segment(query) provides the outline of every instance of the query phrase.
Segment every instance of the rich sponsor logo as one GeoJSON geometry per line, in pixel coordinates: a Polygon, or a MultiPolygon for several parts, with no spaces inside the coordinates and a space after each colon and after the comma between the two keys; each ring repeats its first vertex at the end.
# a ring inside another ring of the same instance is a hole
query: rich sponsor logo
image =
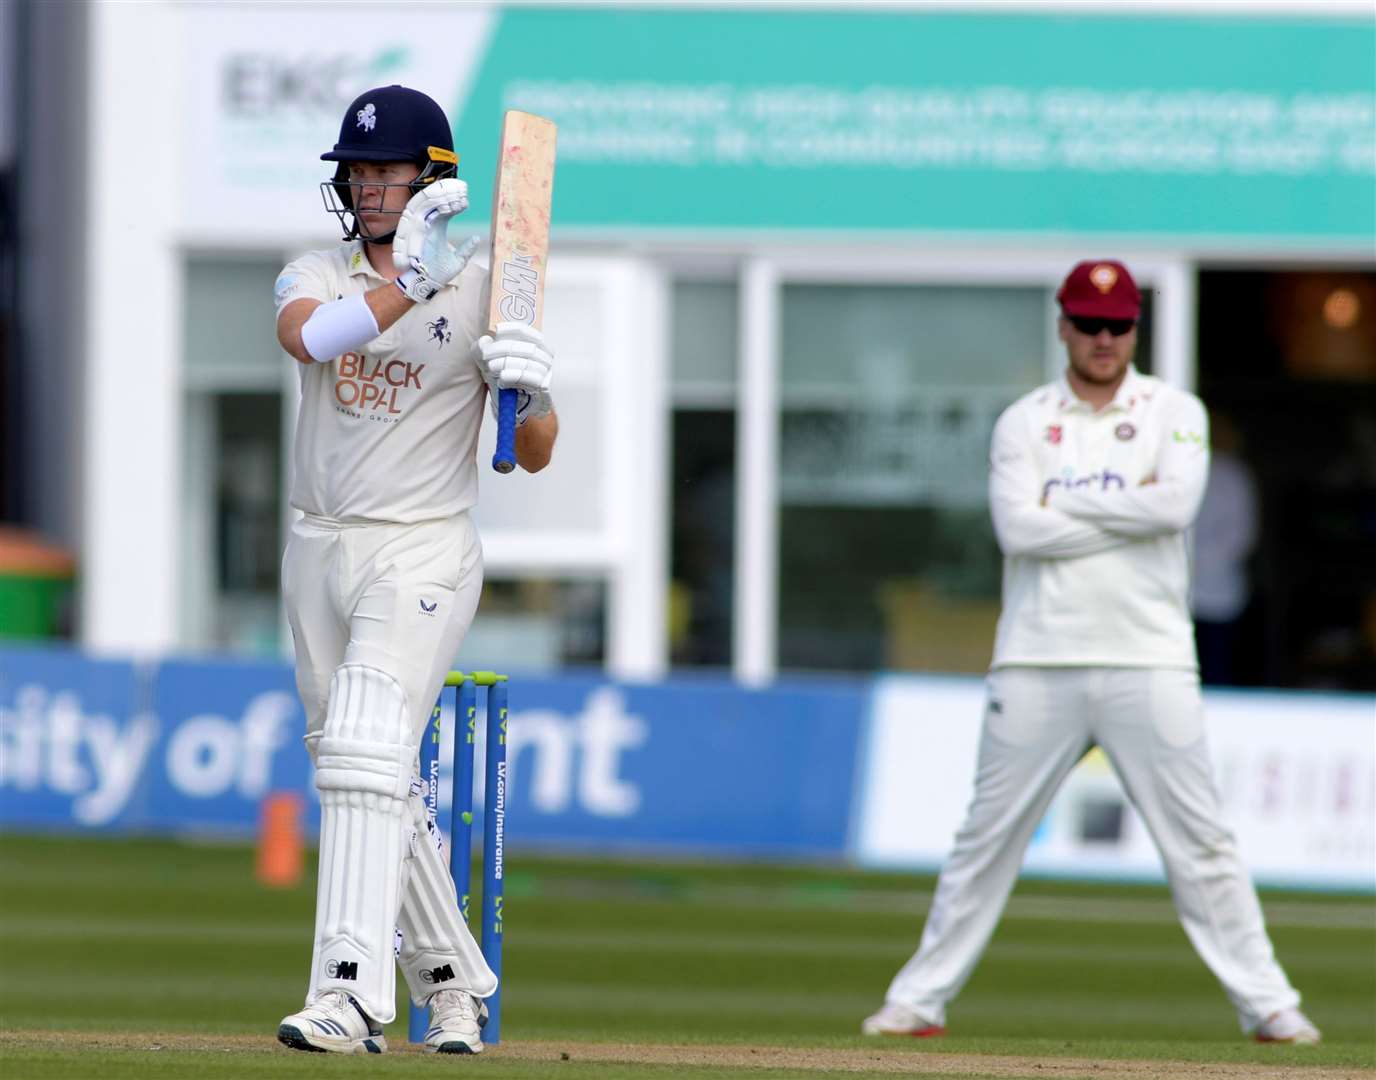
{"type": "Polygon", "coordinates": [[[298,291],[300,286],[297,278],[291,275],[283,274],[277,280],[274,287],[274,299],[279,306],[285,303],[292,295],[298,291]]]}
{"type": "Polygon", "coordinates": [[[437,601],[427,604],[425,600],[422,598],[419,599],[420,613],[429,616],[433,616],[436,611],[438,603],[437,601]]]}
{"type": "Polygon", "coordinates": [[[329,960],[325,969],[327,977],[347,981],[353,981],[357,979],[358,971],[358,961],[343,961],[329,960]]]}
{"type": "Polygon", "coordinates": [[[428,984],[454,980],[455,975],[450,964],[445,964],[432,969],[421,969],[420,974],[421,981],[428,984]]]}
{"type": "Polygon", "coordinates": [[[1063,429],[1061,425],[1048,425],[1045,431],[1045,439],[1049,444],[1058,445],[1062,442],[1063,434],[1063,429]]]}
{"type": "Polygon", "coordinates": [[[1107,469],[1078,477],[1068,468],[1061,477],[1051,478],[1045,482],[1042,492],[1043,501],[1057,488],[1063,488],[1067,490],[1075,490],[1088,488],[1102,491],[1126,489],[1127,485],[1122,476],[1107,469]]]}
{"type": "Polygon", "coordinates": [[[1187,444],[1192,444],[1200,446],[1204,446],[1204,438],[1201,432],[1174,430],[1172,433],[1172,441],[1176,443],[1187,444]]]}
{"type": "Polygon", "coordinates": [[[1122,422],[1115,429],[1115,436],[1121,441],[1128,441],[1134,438],[1137,434],[1137,430],[1134,425],[1129,422],[1122,422]]]}

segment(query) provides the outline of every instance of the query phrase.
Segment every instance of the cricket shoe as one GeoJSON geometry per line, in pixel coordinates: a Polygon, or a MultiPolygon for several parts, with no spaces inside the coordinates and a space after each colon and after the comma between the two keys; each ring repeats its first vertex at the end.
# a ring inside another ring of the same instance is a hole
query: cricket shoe
{"type": "Polygon", "coordinates": [[[426,1033],[424,1041],[425,1050],[429,1052],[461,1054],[477,1054],[483,1051],[480,1030],[488,1018],[488,1009],[484,1003],[461,990],[443,990],[431,995],[428,1002],[431,1012],[431,1024],[426,1033]]]}
{"type": "Polygon", "coordinates": [[[335,990],[322,993],[302,1010],[283,1019],[277,1033],[278,1040],[290,1048],[303,1051],[353,1054],[366,1053],[383,1053],[387,1049],[381,1026],[370,1018],[353,998],[344,992],[335,990]]]}
{"type": "Polygon", "coordinates": [[[1321,1032],[1299,1009],[1291,1007],[1280,1011],[1267,1018],[1257,1029],[1255,1033],[1256,1041],[1264,1043],[1282,1043],[1296,1045],[1313,1045],[1321,1042],[1321,1032]]]}
{"type": "Polygon", "coordinates": [[[925,1037],[943,1036],[947,1030],[942,1026],[932,1023],[908,1007],[890,1002],[884,1004],[878,1011],[865,1019],[862,1024],[862,1034],[867,1035],[879,1035],[925,1037]]]}

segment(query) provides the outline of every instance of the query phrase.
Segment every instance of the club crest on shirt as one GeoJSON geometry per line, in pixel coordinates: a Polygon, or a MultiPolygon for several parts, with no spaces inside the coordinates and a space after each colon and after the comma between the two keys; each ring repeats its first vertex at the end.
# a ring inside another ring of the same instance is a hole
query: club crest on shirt
{"type": "Polygon", "coordinates": [[[1115,429],[1115,436],[1121,441],[1128,441],[1134,438],[1137,432],[1135,426],[1129,422],[1122,422],[1115,429]]]}
{"type": "Polygon", "coordinates": [[[441,347],[450,341],[452,334],[446,317],[442,316],[433,321],[426,324],[431,340],[435,341],[437,347],[441,347]]]}
{"type": "Polygon", "coordinates": [[[1048,425],[1045,431],[1045,438],[1047,442],[1053,445],[1058,445],[1062,442],[1063,432],[1062,426],[1057,424],[1048,425]]]}

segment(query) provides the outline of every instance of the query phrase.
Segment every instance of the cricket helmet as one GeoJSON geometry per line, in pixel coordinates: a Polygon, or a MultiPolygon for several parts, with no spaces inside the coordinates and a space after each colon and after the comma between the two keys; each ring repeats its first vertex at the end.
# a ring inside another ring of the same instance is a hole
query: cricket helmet
{"type": "MultiPolygon", "coordinates": [[[[393,84],[364,92],[351,103],[343,117],[338,141],[320,160],[338,162],[333,179],[320,184],[326,209],[338,217],[347,241],[360,235],[348,173],[349,162],[414,162],[422,169],[417,177],[407,185],[413,194],[436,180],[457,175],[458,156],[454,153],[452,131],[442,108],[433,99],[417,90],[393,84]]],[[[389,243],[392,232],[383,237],[366,237],[374,242],[389,243]]]]}

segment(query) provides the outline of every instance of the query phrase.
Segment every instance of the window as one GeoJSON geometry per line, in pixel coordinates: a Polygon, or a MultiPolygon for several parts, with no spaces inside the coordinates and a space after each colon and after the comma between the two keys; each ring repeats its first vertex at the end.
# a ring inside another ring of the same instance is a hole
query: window
{"type": "Polygon", "coordinates": [[[282,386],[296,374],[275,340],[271,288],[282,263],[276,257],[192,256],[185,264],[185,321],[183,337],[182,580],[181,644],[192,649],[222,649],[246,654],[279,655],[284,643],[279,594],[279,571],[283,540],[284,416],[282,386]]]}
{"type": "Polygon", "coordinates": [[[726,667],[731,663],[733,638],[736,415],[738,288],[733,282],[677,282],[672,291],[671,401],[672,411],[670,653],[674,665],[726,667]]]}
{"type": "Polygon", "coordinates": [[[779,669],[981,671],[987,666],[998,609],[1001,561],[987,513],[987,454],[992,425],[1008,403],[1045,380],[1049,291],[1041,288],[820,284],[790,284],[783,288],[781,375],[779,669]]]}
{"type": "Polygon", "coordinates": [[[486,578],[476,617],[454,663],[465,670],[483,669],[531,673],[554,672],[567,667],[602,667],[606,656],[606,583],[601,579],[565,580],[530,577],[515,579],[486,578]]]}

